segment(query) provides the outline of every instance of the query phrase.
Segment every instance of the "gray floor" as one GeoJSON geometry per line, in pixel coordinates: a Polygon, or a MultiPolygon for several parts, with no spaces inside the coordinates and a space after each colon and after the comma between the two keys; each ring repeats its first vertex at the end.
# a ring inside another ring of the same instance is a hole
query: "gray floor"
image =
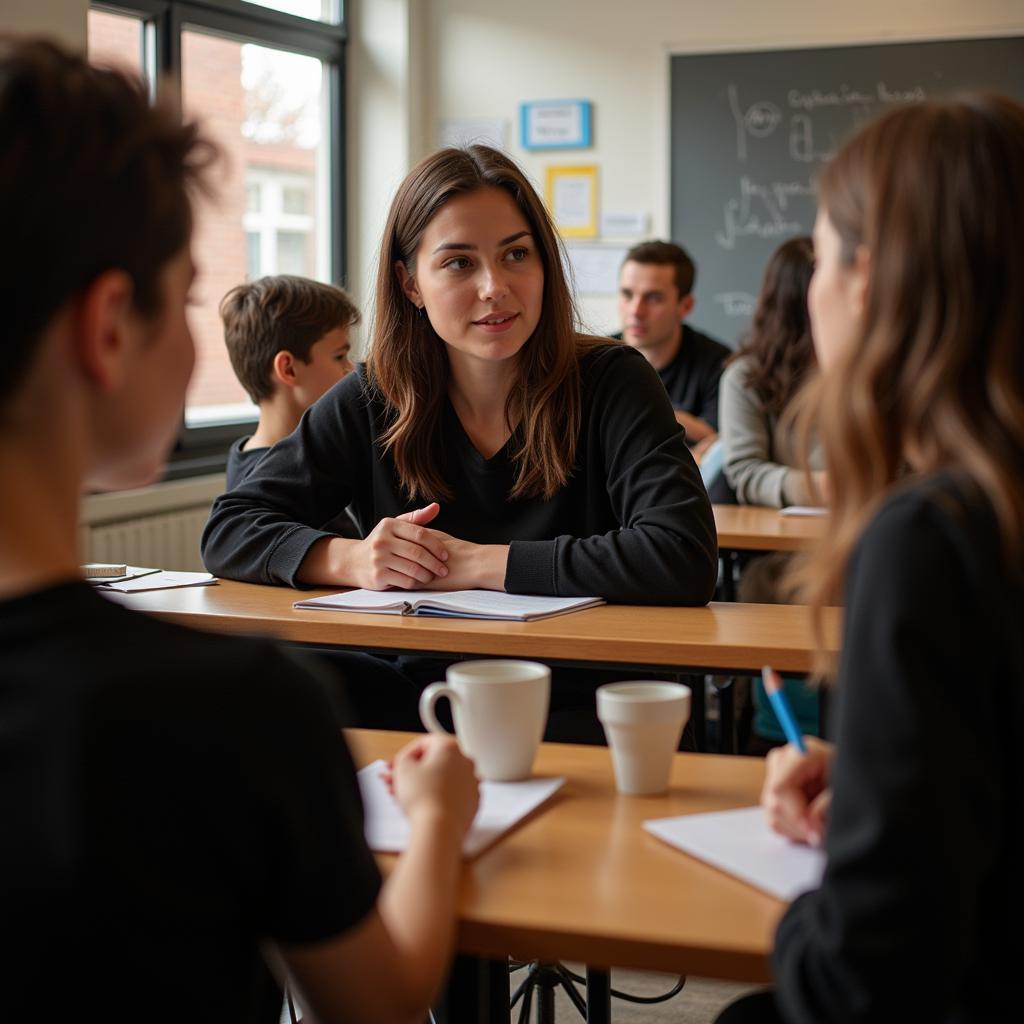
{"type": "MultiPolygon", "coordinates": [[[[652,1005],[639,1005],[612,999],[612,1024],[712,1024],[719,1012],[732,1000],[756,987],[742,984],[698,978],[689,978],[682,992],[668,1002],[652,1005]]],[[[614,970],[612,976],[612,987],[637,995],[654,995],[670,990],[678,979],[674,976],[621,970],[614,970]]],[[[582,1019],[569,999],[560,992],[556,999],[556,1019],[559,1024],[581,1024],[582,1019]]],[[[513,1022],[518,1022],[518,1006],[509,1019],[513,1022]]],[[[578,965],[568,965],[578,973],[582,973],[578,965]]],[[[536,1019],[536,1001],[531,1018],[536,1019]]],[[[513,975],[512,984],[514,989],[517,975],[513,975]]]]}

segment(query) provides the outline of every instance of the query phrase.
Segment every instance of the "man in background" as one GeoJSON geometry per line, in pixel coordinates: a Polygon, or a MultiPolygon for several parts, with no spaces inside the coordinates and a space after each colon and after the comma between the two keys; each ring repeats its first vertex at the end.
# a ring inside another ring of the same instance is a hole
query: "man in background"
{"type": "Polygon", "coordinates": [[[640,351],[658,372],[670,397],[678,421],[685,429],[688,441],[697,460],[718,436],[718,391],[723,362],[731,352],[729,348],[685,323],[694,307],[693,288],[696,270],[693,261],[683,248],[671,242],[645,241],[629,250],[620,272],[618,303],[622,332],[616,336],[640,351]]]}

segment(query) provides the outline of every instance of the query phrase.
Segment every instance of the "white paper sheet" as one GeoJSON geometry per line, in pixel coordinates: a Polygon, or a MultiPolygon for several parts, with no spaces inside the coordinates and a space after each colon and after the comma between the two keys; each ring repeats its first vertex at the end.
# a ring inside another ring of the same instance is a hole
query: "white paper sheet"
{"type": "Polygon", "coordinates": [[[586,246],[575,245],[566,247],[566,253],[576,291],[580,295],[615,295],[618,291],[619,273],[628,251],[627,247],[586,246]]]}
{"type": "Polygon", "coordinates": [[[825,858],[823,851],[791,842],[771,830],[760,807],[741,809],[644,821],[643,827],[658,838],[774,896],[787,901],[819,885],[824,872],[825,858]]]}
{"type": "Polygon", "coordinates": [[[123,593],[135,593],[156,590],[210,585],[217,582],[217,578],[207,572],[181,572],[160,571],[123,582],[97,584],[97,590],[111,590],[123,593]]]}
{"type": "Polygon", "coordinates": [[[799,517],[827,516],[829,512],[828,508],[815,506],[787,506],[780,510],[780,515],[799,517]]]}
{"type": "MultiPolygon", "coordinates": [[[[549,777],[510,783],[482,782],[480,788],[480,806],[463,844],[463,856],[473,857],[489,846],[515,824],[550,798],[564,783],[564,777],[549,777]]],[[[394,797],[390,793],[381,777],[386,762],[378,760],[363,768],[357,775],[365,810],[365,834],[368,846],[376,852],[402,852],[408,844],[409,832],[407,819],[394,797]]]]}

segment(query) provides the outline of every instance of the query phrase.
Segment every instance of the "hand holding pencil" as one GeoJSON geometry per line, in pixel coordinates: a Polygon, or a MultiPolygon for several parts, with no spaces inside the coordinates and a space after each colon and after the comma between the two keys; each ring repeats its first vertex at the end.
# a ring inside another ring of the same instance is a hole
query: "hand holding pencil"
{"type": "Polygon", "coordinates": [[[789,741],[787,746],[770,751],[766,760],[766,775],[761,798],[761,803],[770,827],[790,839],[817,847],[822,845],[831,793],[828,784],[834,749],[831,744],[813,737],[805,737],[800,734],[782,688],[782,680],[774,670],[766,667],[762,674],[769,700],[789,741]]]}

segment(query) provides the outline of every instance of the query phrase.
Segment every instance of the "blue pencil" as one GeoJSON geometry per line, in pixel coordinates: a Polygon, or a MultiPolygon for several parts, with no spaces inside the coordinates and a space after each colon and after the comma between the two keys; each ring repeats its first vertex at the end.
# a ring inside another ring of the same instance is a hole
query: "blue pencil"
{"type": "Polygon", "coordinates": [[[803,754],[807,754],[807,748],[785,693],[782,680],[778,673],[768,665],[762,668],[762,681],[771,706],[789,743],[793,745],[803,754]]]}

